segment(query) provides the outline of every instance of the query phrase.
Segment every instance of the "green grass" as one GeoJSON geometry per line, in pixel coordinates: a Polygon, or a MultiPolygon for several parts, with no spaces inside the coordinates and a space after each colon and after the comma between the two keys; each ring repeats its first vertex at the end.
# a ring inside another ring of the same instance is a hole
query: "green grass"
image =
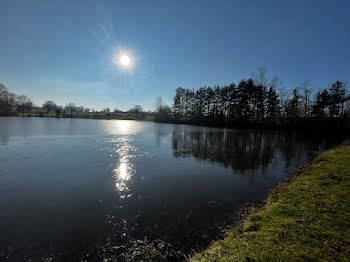
{"type": "Polygon", "coordinates": [[[307,167],[297,169],[289,183],[276,187],[271,193],[267,204],[263,210],[249,216],[242,225],[232,229],[226,239],[216,242],[206,250],[192,258],[192,262],[197,261],[350,261],[350,147],[343,146],[323,153],[307,167]]]}

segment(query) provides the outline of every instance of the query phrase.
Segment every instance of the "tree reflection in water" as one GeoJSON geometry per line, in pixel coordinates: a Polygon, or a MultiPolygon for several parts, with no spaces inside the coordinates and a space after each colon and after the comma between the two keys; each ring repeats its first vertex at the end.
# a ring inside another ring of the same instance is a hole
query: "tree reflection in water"
{"type": "Polygon", "coordinates": [[[294,133],[287,133],[260,131],[254,131],[207,128],[200,127],[196,128],[184,126],[178,126],[174,128],[172,136],[172,145],[174,157],[193,157],[200,161],[206,161],[212,163],[220,164],[226,167],[230,167],[235,171],[242,173],[260,168],[267,168],[275,158],[282,158],[287,168],[291,165],[291,161],[301,161],[305,158],[309,158],[313,156],[304,154],[312,154],[312,151],[318,152],[318,151],[328,147],[324,139],[316,135],[309,136],[307,140],[305,135],[298,135],[294,133]],[[304,150],[306,146],[308,150],[304,150]]]}

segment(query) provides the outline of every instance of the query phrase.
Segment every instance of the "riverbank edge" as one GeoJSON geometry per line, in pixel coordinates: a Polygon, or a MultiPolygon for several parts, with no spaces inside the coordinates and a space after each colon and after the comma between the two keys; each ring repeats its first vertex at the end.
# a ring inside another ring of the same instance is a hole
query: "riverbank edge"
{"type": "Polygon", "coordinates": [[[304,132],[316,132],[326,134],[346,134],[350,133],[350,123],[349,119],[341,118],[331,118],[319,119],[315,118],[309,119],[300,118],[294,119],[284,119],[277,121],[270,121],[262,123],[258,122],[250,121],[238,120],[228,123],[217,121],[190,121],[170,120],[164,121],[158,120],[155,116],[154,122],[160,123],[175,124],[181,124],[197,126],[220,128],[236,129],[257,130],[287,131],[304,132]]]}
{"type": "Polygon", "coordinates": [[[154,121],[153,117],[148,116],[144,117],[138,117],[130,115],[121,116],[121,115],[101,116],[53,116],[49,116],[43,115],[45,116],[41,116],[38,114],[28,114],[22,115],[18,114],[15,114],[11,115],[0,115],[0,119],[2,117],[12,117],[33,118],[45,118],[66,119],[77,119],[106,120],[125,120],[146,121],[154,121]]]}
{"type": "Polygon", "coordinates": [[[157,123],[164,124],[187,125],[202,127],[213,128],[240,129],[238,130],[251,130],[273,132],[301,132],[309,134],[316,132],[323,135],[340,135],[345,138],[350,132],[350,121],[348,128],[341,125],[336,121],[333,123],[332,121],[323,123],[323,125],[318,125],[317,120],[313,123],[308,120],[309,124],[306,126],[298,126],[288,125],[284,126],[280,125],[258,125],[246,123],[242,123],[238,122],[236,124],[226,125],[221,124],[204,122],[205,123],[195,122],[171,121],[160,121],[156,120],[153,116],[137,117],[129,115],[124,116],[120,115],[100,116],[51,116],[35,114],[29,114],[21,115],[17,114],[9,115],[0,115],[0,119],[2,117],[24,117],[45,118],[68,119],[102,120],[127,120],[144,121],[157,123]]]}
{"type": "Polygon", "coordinates": [[[240,223],[228,231],[226,237],[222,240],[215,241],[211,246],[201,252],[194,255],[189,261],[193,262],[238,261],[346,261],[350,255],[350,149],[350,142],[346,141],[341,145],[326,151],[321,154],[308,164],[295,169],[287,180],[271,189],[269,195],[261,205],[247,207],[242,213],[240,223]]]}

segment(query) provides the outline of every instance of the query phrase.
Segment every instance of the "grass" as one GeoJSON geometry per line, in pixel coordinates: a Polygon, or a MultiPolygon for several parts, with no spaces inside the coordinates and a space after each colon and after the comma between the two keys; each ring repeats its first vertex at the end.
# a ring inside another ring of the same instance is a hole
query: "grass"
{"type": "Polygon", "coordinates": [[[342,146],[326,152],[322,154],[309,165],[295,171],[290,182],[279,186],[272,190],[267,203],[263,210],[249,216],[242,225],[232,229],[226,239],[216,242],[206,250],[194,256],[191,262],[224,261],[350,261],[350,146],[342,146]]]}

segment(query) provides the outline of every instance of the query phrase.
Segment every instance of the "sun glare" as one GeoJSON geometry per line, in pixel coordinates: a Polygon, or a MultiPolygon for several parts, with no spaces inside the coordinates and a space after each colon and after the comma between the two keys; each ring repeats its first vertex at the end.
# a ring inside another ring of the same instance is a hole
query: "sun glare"
{"type": "Polygon", "coordinates": [[[135,56],[133,51],[129,49],[120,49],[115,51],[112,59],[113,62],[117,67],[120,71],[127,72],[131,73],[136,65],[137,64],[137,60],[135,56]]]}
{"type": "Polygon", "coordinates": [[[130,57],[128,55],[124,54],[120,56],[119,60],[120,64],[124,67],[129,67],[130,65],[130,57]]]}
{"type": "Polygon", "coordinates": [[[121,51],[120,51],[114,55],[113,60],[114,64],[121,70],[123,71],[127,71],[132,72],[133,69],[135,64],[135,58],[132,54],[132,52],[131,52],[123,50],[121,51]]]}

